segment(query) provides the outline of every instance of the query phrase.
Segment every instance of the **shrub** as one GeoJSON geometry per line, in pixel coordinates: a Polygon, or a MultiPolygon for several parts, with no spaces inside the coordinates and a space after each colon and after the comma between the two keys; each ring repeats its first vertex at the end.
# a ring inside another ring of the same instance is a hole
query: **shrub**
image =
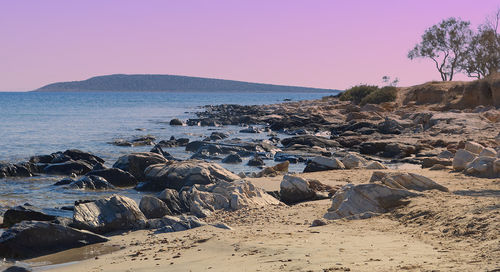
{"type": "Polygon", "coordinates": [[[347,90],[340,95],[339,99],[343,101],[350,101],[356,104],[359,104],[363,99],[364,98],[369,95],[373,92],[379,89],[378,88],[377,86],[369,85],[359,85],[351,88],[347,90]]]}
{"type": "Polygon", "coordinates": [[[396,98],[397,89],[395,87],[391,86],[387,86],[380,89],[378,89],[372,92],[368,95],[363,98],[360,102],[361,106],[369,103],[374,104],[379,104],[385,102],[390,102],[395,100],[396,98]]]}

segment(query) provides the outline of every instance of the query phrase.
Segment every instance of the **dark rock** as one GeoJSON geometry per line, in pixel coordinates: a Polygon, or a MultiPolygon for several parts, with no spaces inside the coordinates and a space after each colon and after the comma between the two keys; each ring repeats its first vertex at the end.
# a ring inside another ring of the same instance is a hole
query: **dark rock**
{"type": "Polygon", "coordinates": [[[148,219],[165,217],[163,216],[167,215],[171,215],[173,214],[168,207],[166,203],[165,203],[161,200],[153,196],[146,195],[144,196],[143,196],[140,202],[139,207],[142,212],[146,217],[148,219]]]}
{"type": "Polygon", "coordinates": [[[243,129],[238,132],[242,133],[258,133],[262,132],[256,127],[250,126],[247,128],[243,129]]]}
{"type": "Polygon", "coordinates": [[[33,220],[40,221],[51,221],[57,218],[54,216],[48,215],[41,212],[26,208],[22,206],[18,206],[13,208],[6,211],[3,216],[3,227],[10,227],[15,224],[24,221],[29,221],[33,220]]]}
{"type": "Polygon", "coordinates": [[[325,171],[330,170],[345,169],[345,167],[341,161],[335,158],[331,158],[321,157],[319,156],[314,158],[307,162],[306,166],[303,172],[305,173],[312,172],[325,171]]]}
{"type": "Polygon", "coordinates": [[[2,271],[3,272],[29,272],[33,270],[28,267],[26,267],[14,265],[15,266],[12,266],[2,271]]]}
{"type": "Polygon", "coordinates": [[[177,191],[173,189],[166,189],[159,193],[157,197],[164,202],[165,202],[169,209],[173,214],[181,214],[189,211],[189,209],[185,204],[185,203],[181,201],[178,191],[177,191]]]}
{"type": "Polygon", "coordinates": [[[117,168],[109,168],[107,169],[97,170],[87,173],[87,175],[91,175],[98,176],[103,178],[108,182],[115,186],[120,187],[128,187],[137,185],[138,182],[136,178],[131,174],[130,173],[117,168]]]}
{"type": "Polygon", "coordinates": [[[85,161],[93,165],[97,163],[104,163],[103,159],[90,153],[81,151],[76,149],[71,149],[63,152],[63,154],[68,156],[72,158],[71,159],[76,161],[81,160],[85,161]]]}
{"type": "Polygon", "coordinates": [[[29,168],[25,165],[19,164],[4,163],[0,163],[0,178],[7,177],[29,177],[33,175],[29,168]]]}
{"type": "Polygon", "coordinates": [[[92,169],[92,171],[100,170],[109,169],[102,163],[98,163],[94,165],[92,169]]]}
{"type": "Polygon", "coordinates": [[[75,161],[71,160],[63,163],[51,164],[50,164],[43,169],[44,173],[48,174],[61,175],[72,175],[70,174],[82,175],[87,173],[91,171],[92,167],[91,165],[86,162],[82,160],[75,161]]]}
{"type": "Polygon", "coordinates": [[[163,150],[163,148],[158,144],[157,143],[150,151],[150,152],[159,154],[160,155],[161,155],[168,160],[172,160],[174,159],[172,155],[169,153],[163,150]]]}
{"type": "Polygon", "coordinates": [[[241,163],[242,161],[241,157],[237,154],[231,154],[222,160],[222,163],[226,163],[231,164],[241,163]]]}
{"type": "Polygon", "coordinates": [[[74,179],[67,177],[65,178],[64,178],[57,182],[52,185],[54,186],[58,186],[67,185],[75,181],[74,179]]]}
{"type": "Polygon", "coordinates": [[[156,153],[148,152],[140,152],[136,153],[132,153],[128,155],[122,156],[114,163],[113,168],[118,168],[131,174],[140,181],[144,179],[144,170],[149,166],[155,164],[165,163],[168,161],[163,156],[156,153]]]}
{"type": "Polygon", "coordinates": [[[81,177],[81,178],[69,184],[69,188],[76,189],[100,190],[115,189],[115,187],[100,176],[89,175],[87,176],[81,177]]]}
{"type": "Polygon", "coordinates": [[[130,142],[126,140],[122,139],[116,139],[114,140],[112,141],[114,142],[109,142],[109,143],[114,145],[116,146],[129,147],[134,145],[130,142]]]}
{"type": "Polygon", "coordinates": [[[248,165],[251,166],[262,166],[266,164],[264,162],[263,159],[258,156],[256,156],[254,157],[248,161],[248,165]]]}
{"type": "Polygon", "coordinates": [[[378,124],[378,129],[380,133],[385,134],[401,134],[401,132],[403,128],[396,120],[392,119],[386,117],[385,121],[382,122],[378,124]]]}
{"type": "Polygon", "coordinates": [[[224,139],[229,137],[229,135],[225,133],[221,132],[212,132],[209,138],[211,139],[209,140],[215,141],[224,139]]]}
{"type": "Polygon", "coordinates": [[[282,139],[281,142],[285,148],[289,147],[296,144],[310,146],[308,147],[313,147],[315,146],[325,148],[338,147],[340,146],[338,142],[337,141],[318,136],[306,135],[304,136],[299,136],[288,138],[282,139]]]}
{"type": "Polygon", "coordinates": [[[292,204],[301,202],[306,201],[316,200],[329,198],[330,196],[334,194],[336,189],[330,186],[323,184],[318,181],[314,180],[307,180],[300,177],[285,175],[280,185],[280,196],[282,201],[287,204],[292,204]]]}
{"type": "Polygon", "coordinates": [[[50,154],[52,155],[39,155],[30,157],[29,162],[34,163],[50,163],[54,157],[54,155],[50,154]]]}
{"type": "Polygon", "coordinates": [[[180,120],[176,118],[174,119],[173,119],[168,123],[172,126],[182,126],[183,124],[184,123],[180,120]]]}
{"type": "Polygon", "coordinates": [[[429,158],[424,158],[422,161],[422,168],[429,168],[433,166],[438,164],[444,166],[451,166],[452,164],[452,160],[450,159],[444,159],[431,157],[429,158]]]}
{"type": "Polygon", "coordinates": [[[56,153],[54,157],[50,163],[52,164],[57,163],[61,163],[69,161],[72,159],[71,157],[61,153],[56,153]]]}
{"type": "Polygon", "coordinates": [[[26,221],[17,224],[4,232],[0,238],[0,257],[8,258],[25,259],[44,255],[64,250],[96,243],[100,243],[108,241],[110,239],[90,232],[78,230],[70,227],[47,222],[31,221],[26,221]]]}

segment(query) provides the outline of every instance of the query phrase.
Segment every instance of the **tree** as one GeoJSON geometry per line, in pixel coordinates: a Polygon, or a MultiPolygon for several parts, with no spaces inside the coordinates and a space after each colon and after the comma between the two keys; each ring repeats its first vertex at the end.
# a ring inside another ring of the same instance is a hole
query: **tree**
{"type": "Polygon", "coordinates": [[[498,32],[500,17],[500,7],[494,15],[486,20],[486,22],[478,27],[478,32],[472,38],[467,48],[467,52],[465,61],[462,65],[461,69],[470,77],[480,78],[485,77],[499,70],[500,66],[500,36],[498,32]]]}
{"type": "Polygon", "coordinates": [[[472,32],[469,27],[470,26],[470,22],[455,18],[452,17],[442,21],[438,24],[431,27],[424,32],[421,42],[416,45],[408,54],[408,58],[412,60],[419,57],[426,58],[430,58],[435,64],[436,68],[439,72],[443,81],[452,80],[454,75],[460,68],[466,58],[467,46],[472,36],[472,32]]]}

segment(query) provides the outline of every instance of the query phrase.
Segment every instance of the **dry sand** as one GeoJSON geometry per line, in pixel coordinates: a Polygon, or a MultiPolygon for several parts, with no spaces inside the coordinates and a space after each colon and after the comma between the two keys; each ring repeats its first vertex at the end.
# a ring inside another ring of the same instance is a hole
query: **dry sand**
{"type": "MultiPolygon", "coordinates": [[[[137,231],[111,237],[105,247],[97,245],[62,252],[30,260],[35,263],[70,261],[77,259],[83,255],[98,257],[63,265],[39,267],[53,271],[486,271],[500,269],[500,179],[479,179],[448,171],[433,171],[418,169],[410,172],[422,174],[449,188],[451,193],[431,191],[412,199],[409,205],[375,218],[354,221],[338,220],[324,226],[310,227],[311,221],[323,217],[330,205],[330,200],[313,201],[291,206],[284,205],[231,212],[219,212],[207,219],[206,222],[225,222],[234,230],[225,230],[207,226],[182,232],[156,234],[152,231],[137,231]]],[[[333,185],[342,185],[348,183],[367,183],[373,170],[338,170],[303,174],[299,175],[333,185]]],[[[278,190],[281,177],[252,179],[255,184],[268,190],[278,190]]]]}

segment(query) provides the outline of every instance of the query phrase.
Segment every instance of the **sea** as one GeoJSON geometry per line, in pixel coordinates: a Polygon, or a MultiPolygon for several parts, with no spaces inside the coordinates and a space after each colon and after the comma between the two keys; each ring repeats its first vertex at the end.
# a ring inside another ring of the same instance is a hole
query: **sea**
{"type": "MultiPolygon", "coordinates": [[[[0,162],[18,162],[28,160],[30,156],[51,153],[68,149],[78,149],[92,153],[103,158],[110,167],[119,156],[134,152],[149,151],[152,146],[120,147],[109,143],[117,139],[131,139],[148,135],[156,136],[157,141],[170,139],[171,136],[193,140],[201,140],[214,131],[227,132],[233,138],[237,137],[243,139],[268,138],[267,133],[253,134],[238,133],[242,128],[237,126],[213,127],[169,126],[169,121],[174,118],[185,120],[196,117],[195,113],[205,105],[232,104],[253,105],[279,103],[288,100],[294,101],[316,99],[336,93],[313,92],[307,93],[280,93],[276,92],[242,93],[213,92],[209,93],[180,92],[0,92],[0,162]]],[[[60,208],[66,206],[72,206],[75,200],[95,199],[108,196],[116,193],[126,195],[139,201],[143,193],[130,189],[121,189],[105,191],[73,190],[51,185],[63,177],[42,175],[28,178],[8,178],[0,179],[0,213],[11,206],[27,204],[50,214],[70,217],[72,212],[60,208]]],[[[235,173],[259,170],[243,164],[220,164],[235,173]]],[[[182,148],[165,149],[176,158],[185,159],[191,156],[182,148]]],[[[301,171],[305,165],[292,165],[292,171],[301,171]]],[[[274,165],[273,161],[265,161],[269,165],[274,165]]],[[[282,138],[290,136],[278,135],[282,138]]]]}

